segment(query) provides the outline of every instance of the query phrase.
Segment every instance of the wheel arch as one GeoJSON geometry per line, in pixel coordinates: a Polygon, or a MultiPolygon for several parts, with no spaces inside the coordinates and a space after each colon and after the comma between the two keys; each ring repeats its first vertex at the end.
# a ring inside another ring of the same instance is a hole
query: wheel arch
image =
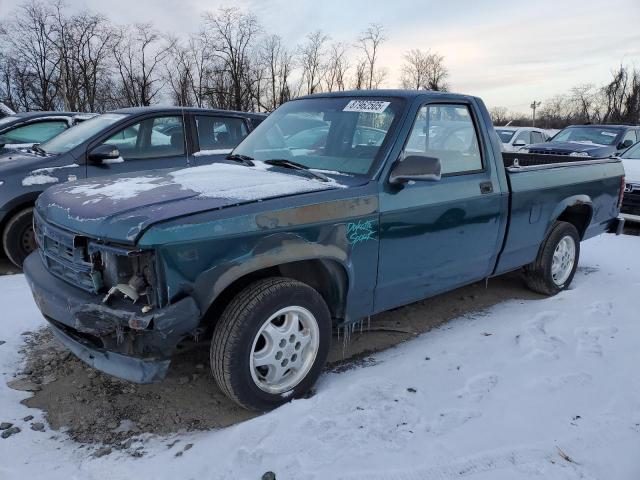
{"type": "Polygon", "coordinates": [[[586,195],[578,195],[566,199],[557,206],[551,216],[551,220],[547,228],[546,236],[557,221],[563,221],[572,224],[578,231],[580,239],[582,240],[590,224],[593,217],[593,207],[591,199],[586,195]]]}
{"type": "Polygon", "coordinates": [[[265,266],[248,271],[228,279],[223,286],[217,285],[214,289],[217,293],[210,298],[205,307],[206,311],[203,317],[203,326],[210,331],[226,307],[237,294],[247,286],[255,281],[270,277],[282,277],[294,279],[306,284],[315,289],[324,299],[328,307],[334,322],[345,317],[346,306],[350,280],[348,270],[345,265],[335,258],[302,258],[265,266]]]}

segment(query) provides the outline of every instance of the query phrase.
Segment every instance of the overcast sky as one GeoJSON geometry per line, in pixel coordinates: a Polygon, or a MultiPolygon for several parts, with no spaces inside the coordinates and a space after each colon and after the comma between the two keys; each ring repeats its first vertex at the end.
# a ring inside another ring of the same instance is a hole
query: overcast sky
{"type": "MultiPolygon", "coordinates": [[[[300,43],[310,31],[321,29],[337,40],[352,42],[369,23],[376,22],[385,25],[387,40],[381,54],[381,63],[390,69],[387,87],[397,87],[403,52],[411,48],[432,49],[443,54],[450,73],[449,81],[453,91],[481,96],[489,106],[505,106],[515,111],[528,112],[532,99],[541,100],[568,90],[574,85],[586,83],[602,84],[609,79],[612,68],[622,62],[640,66],[640,0],[540,0],[536,1],[460,0],[243,0],[235,1],[193,0],[65,0],[69,6],[102,12],[118,23],[152,22],[162,31],[182,36],[197,31],[201,13],[222,6],[237,6],[255,13],[267,32],[280,34],[291,47],[300,43]]],[[[0,18],[4,18],[21,1],[17,0],[0,0],[0,18]]]]}

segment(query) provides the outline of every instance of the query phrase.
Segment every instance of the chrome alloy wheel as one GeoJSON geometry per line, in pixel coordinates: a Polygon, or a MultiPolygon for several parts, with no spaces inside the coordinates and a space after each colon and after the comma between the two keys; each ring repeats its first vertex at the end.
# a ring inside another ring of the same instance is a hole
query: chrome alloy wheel
{"type": "Polygon", "coordinates": [[[318,351],[320,332],[316,318],[309,310],[298,306],[290,306],[281,309],[269,317],[261,327],[254,339],[250,355],[250,365],[252,378],[257,386],[266,393],[277,394],[283,393],[295,387],[306,377],[313,365],[318,351]]]}
{"type": "Polygon", "coordinates": [[[553,281],[556,285],[561,286],[565,283],[570,276],[574,266],[576,253],[576,246],[575,241],[572,237],[567,235],[562,238],[557,245],[554,251],[551,268],[551,274],[553,281]]]}

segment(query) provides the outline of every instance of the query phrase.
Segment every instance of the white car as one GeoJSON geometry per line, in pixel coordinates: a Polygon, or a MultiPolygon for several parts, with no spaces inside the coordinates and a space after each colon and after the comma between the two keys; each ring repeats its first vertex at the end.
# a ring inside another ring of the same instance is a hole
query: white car
{"type": "Polygon", "coordinates": [[[537,143],[541,143],[547,141],[549,137],[546,131],[543,129],[532,127],[516,127],[506,126],[504,127],[495,127],[495,130],[501,140],[503,147],[503,151],[510,152],[514,152],[527,145],[537,143]]]}
{"type": "Polygon", "coordinates": [[[623,163],[625,172],[625,186],[623,202],[621,210],[622,215],[628,222],[640,222],[640,141],[622,153],[620,157],[623,163]]]}

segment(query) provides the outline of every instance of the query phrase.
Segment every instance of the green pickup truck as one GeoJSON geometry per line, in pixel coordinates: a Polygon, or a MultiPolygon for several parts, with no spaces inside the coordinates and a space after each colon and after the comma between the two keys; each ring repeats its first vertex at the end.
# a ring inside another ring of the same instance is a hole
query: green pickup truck
{"type": "Polygon", "coordinates": [[[143,383],[162,380],[177,349],[189,341],[210,341],[211,370],[218,385],[231,398],[246,408],[264,411],[306,393],[322,373],[334,328],[351,326],[374,314],[516,269],[522,269],[527,286],[549,296],[568,288],[577,267],[581,241],[605,232],[619,233],[624,222],[618,218],[625,175],[619,159],[508,153],[503,154],[485,105],[476,97],[436,92],[383,90],[318,94],[291,101],[277,109],[222,161],[202,166],[90,179],[53,186],[39,197],[33,219],[39,249],[28,257],[23,267],[36,302],[57,337],[77,356],[97,369],[121,378],[143,383]]]}

